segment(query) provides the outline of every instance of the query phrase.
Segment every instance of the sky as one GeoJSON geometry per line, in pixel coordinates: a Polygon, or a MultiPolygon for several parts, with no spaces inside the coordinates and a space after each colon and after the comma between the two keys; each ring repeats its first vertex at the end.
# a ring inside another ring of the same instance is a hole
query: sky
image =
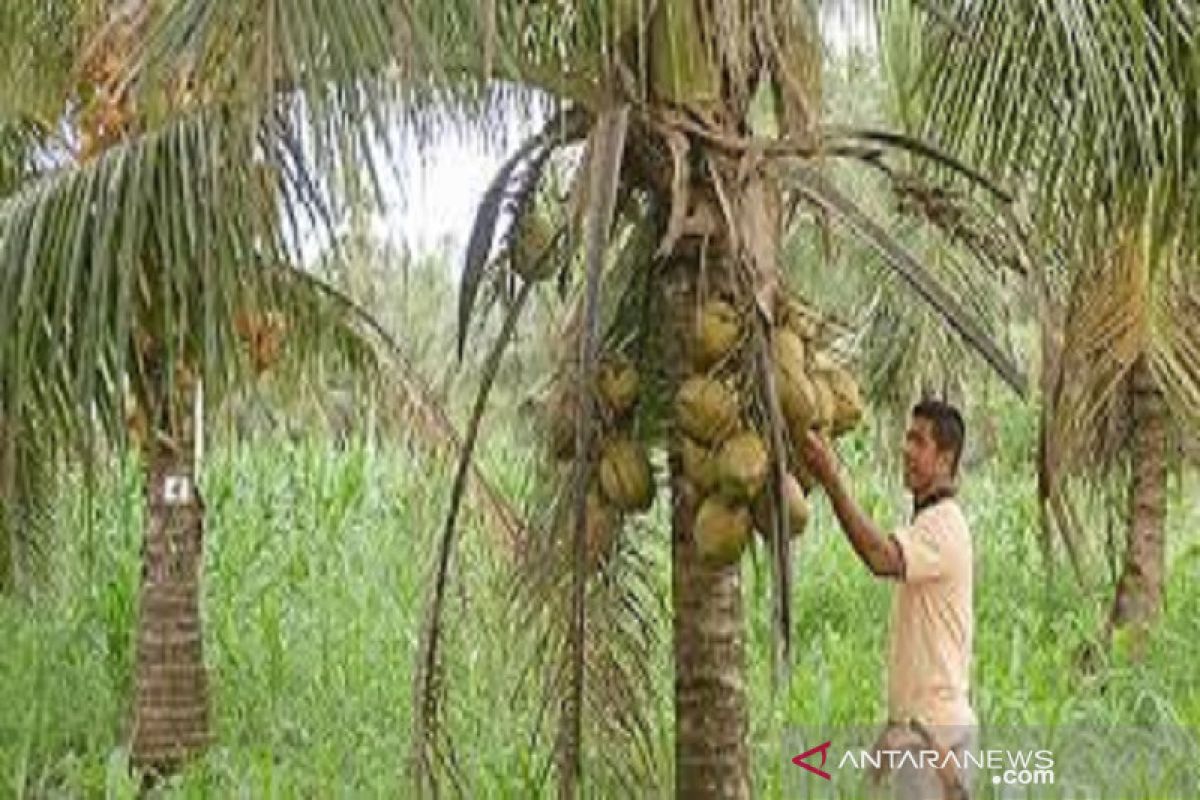
{"type": "Polygon", "coordinates": [[[400,169],[405,186],[384,186],[388,197],[388,209],[373,220],[374,233],[398,246],[405,245],[416,254],[440,250],[444,244],[449,244],[449,253],[456,263],[460,260],[479,200],[504,158],[496,148],[489,148],[479,141],[449,141],[438,145],[424,160],[410,151],[400,169]]]}

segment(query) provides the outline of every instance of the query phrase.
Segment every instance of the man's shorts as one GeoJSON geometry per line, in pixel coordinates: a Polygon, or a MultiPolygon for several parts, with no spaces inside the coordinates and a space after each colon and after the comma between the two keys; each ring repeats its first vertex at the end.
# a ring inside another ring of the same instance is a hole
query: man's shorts
{"type": "Polygon", "coordinates": [[[895,753],[911,753],[911,756],[892,756],[891,761],[883,755],[879,760],[883,766],[874,777],[876,798],[892,797],[896,800],[969,800],[972,770],[965,753],[977,751],[978,731],[975,726],[946,726],[934,728],[911,722],[889,722],[876,742],[874,750],[895,753]],[[898,764],[894,769],[885,768],[888,763],[898,764]]]}

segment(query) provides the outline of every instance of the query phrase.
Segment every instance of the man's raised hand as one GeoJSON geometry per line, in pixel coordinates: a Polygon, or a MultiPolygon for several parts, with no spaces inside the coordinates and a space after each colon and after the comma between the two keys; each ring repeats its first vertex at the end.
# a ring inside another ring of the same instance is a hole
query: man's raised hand
{"type": "Polygon", "coordinates": [[[826,440],[817,431],[810,430],[805,433],[804,440],[801,445],[801,456],[812,475],[822,486],[827,488],[837,480],[838,470],[836,457],[826,440]]]}

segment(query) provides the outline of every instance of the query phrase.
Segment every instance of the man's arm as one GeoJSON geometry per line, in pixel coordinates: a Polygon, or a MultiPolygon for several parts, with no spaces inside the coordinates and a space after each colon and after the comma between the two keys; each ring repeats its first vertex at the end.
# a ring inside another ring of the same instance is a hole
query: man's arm
{"type": "Polygon", "coordinates": [[[903,574],[904,562],[902,552],[895,540],[884,535],[875,523],[862,510],[851,496],[840,476],[833,455],[828,446],[818,434],[809,432],[804,443],[802,454],[809,468],[825,490],[841,526],[856,553],[871,572],[878,576],[899,576],[903,574]]]}

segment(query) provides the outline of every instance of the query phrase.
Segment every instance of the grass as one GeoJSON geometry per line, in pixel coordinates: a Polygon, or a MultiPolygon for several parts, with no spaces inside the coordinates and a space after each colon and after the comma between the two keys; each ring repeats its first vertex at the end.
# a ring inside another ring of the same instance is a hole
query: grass
{"type": "MultiPolygon", "coordinates": [[[[209,516],[204,608],[217,744],[206,757],[160,790],[168,797],[373,797],[406,795],[403,768],[408,745],[412,661],[433,537],[443,513],[449,472],[414,455],[357,444],[340,450],[322,442],[274,441],[213,452],[203,485],[209,516]]],[[[1102,741],[1135,724],[1200,726],[1200,565],[1194,483],[1174,491],[1168,612],[1142,667],[1113,655],[1089,678],[1076,670],[1076,658],[1104,618],[1109,586],[1079,590],[1065,568],[1047,579],[1036,534],[1032,479],[996,458],[971,475],[965,495],[977,547],[975,708],[986,724],[1089,731],[1102,741]]],[[[130,694],[141,515],[135,471],[128,469],[109,477],[92,504],[66,486],[43,586],[29,601],[0,598],[0,797],[133,797],[122,741],[130,694]]],[[[769,654],[769,573],[760,556],[746,561],[756,795],[791,796],[797,776],[788,752],[800,724],[831,730],[880,721],[888,586],[872,580],[857,562],[822,502],[796,556],[796,644],[790,684],[773,692],[769,654]]],[[[500,592],[505,567],[473,530],[457,561],[464,576],[451,594],[451,725],[471,776],[473,797],[524,797],[534,793],[545,770],[545,748],[530,744],[533,701],[513,695],[517,666],[525,660],[505,622],[500,592]]],[[[892,482],[870,469],[864,442],[847,449],[851,471],[867,508],[889,523],[901,519],[904,498],[892,482]]],[[[659,651],[650,655],[659,700],[652,710],[664,783],[670,783],[670,629],[660,620],[659,651]]],[[[489,459],[505,487],[524,487],[528,473],[513,447],[497,444],[489,459]]],[[[659,507],[646,538],[665,566],[665,510],[659,507]]],[[[1145,792],[1156,797],[1156,777],[1151,770],[1145,792]]],[[[669,583],[664,570],[660,586],[665,604],[669,583]]]]}

